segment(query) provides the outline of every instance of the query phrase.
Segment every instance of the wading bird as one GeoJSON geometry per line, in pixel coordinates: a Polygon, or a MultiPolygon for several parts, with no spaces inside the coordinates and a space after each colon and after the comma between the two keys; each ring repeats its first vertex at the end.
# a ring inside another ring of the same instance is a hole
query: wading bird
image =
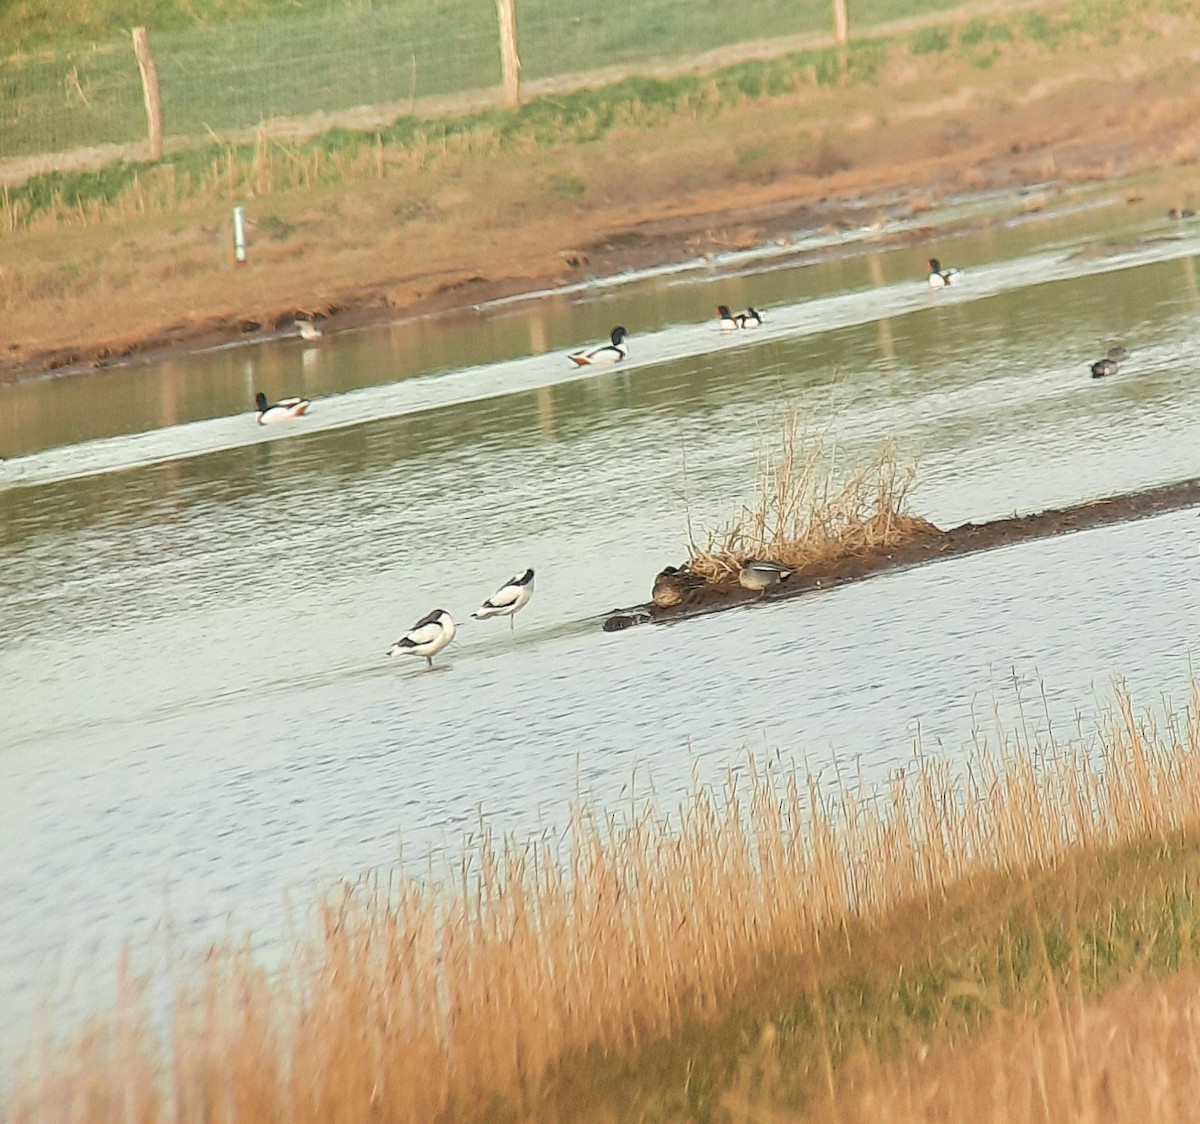
{"type": "Polygon", "coordinates": [[[523,574],[513,577],[493,595],[485,601],[471,617],[481,620],[496,616],[508,616],[510,620],[510,630],[515,628],[513,616],[529,602],[534,588],[534,571],[528,568],[523,574]]]}
{"type": "Polygon", "coordinates": [[[386,655],[391,656],[403,654],[421,656],[426,659],[428,668],[433,669],[432,657],[445,648],[455,638],[456,626],[448,611],[437,609],[421,619],[390,648],[386,655]]]}

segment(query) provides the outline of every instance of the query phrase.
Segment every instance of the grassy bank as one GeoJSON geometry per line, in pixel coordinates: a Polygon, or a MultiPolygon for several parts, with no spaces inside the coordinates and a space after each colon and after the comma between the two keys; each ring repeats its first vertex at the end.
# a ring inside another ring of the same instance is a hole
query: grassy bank
{"type": "MultiPolygon", "coordinates": [[[[856,41],[848,50],[818,49],[671,78],[631,78],[599,88],[534,98],[518,109],[490,109],[449,117],[398,116],[389,126],[360,130],[335,128],[302,143],[263,134],[251,142],[215,142],[179,150],[156,162],[117,162],[97,171],[43,173],[3,189],[0,231],[10,232],[36,225],[86,223],[120,215],[193,209],[220,200],[259,198],[297,188],[424,171],[451,154],[490,158],[520,155],[532,148],[559,148],[602,142],[620,130],[661,128],[674,119],[715,119],[724,112],[751,103],[793,98],[811,89],[873,84],[887,80],[888,71],[909,61],[949,56],[985,70],[1007,55],[1045,54],[1098,41],[1151,40],[1162,32],[1144,19],[1151,15],[1196,16],[1178,0],[1077,0],[1054,12],[1026,11],[924,27],[905,35],[856,41]]],[[[183,131],[201,133],[238,124],[209,105],[183,131]]],[[[827,144],[812,156],[814,171],[838,166],[838,153],[827,144]]],[[[321,105],[297,105],[292,112],[308,113],[321,105]]],[[[377,92],[354,100],[388,100],[377,92]]],[[[204,73],[207,67],[199,61],[187,69],[204,73]]],[[[220,85],[241,95],[239,83],[220,85]]],[[[131,104],[141,104],[136,89],[131,104]]]]}
{"type": "MultiPolygon", "coordinates": [[[[158,1041],[126,984],[120,1009],[21,1086],[8,1110],[13,1121],[336,1120],[683,1120],[834,1119],[844,1105],[876,1103],[881,1073],[904,1072],[917,1099],[920,1058],[985,1058],[1002,1029],[1017,1025],[1035,1046],[1073,1041],[1067,1011],[1084,1012],[1142,980],[1188,971],[1200,946],[1196,892],[1200,861],[1200,690],[1186,713],[1149,718],[1121,693],[1093,739],[1070,744],[1013,737],[1002,750],[979,748],[958,768],[919,756],[884,789],[824,788],[796,768],[750,761],[718,792],[700,790],[674,815],[650,805],[619,816],[578,810],[565,843],[484,840],[464,855],[457,887],[410,882],[348,886],[324,903],[322,937],[277,976],[267,976],[244,949],[217,950],[208,957],[204,977],[179,999],[168,1042],[158,1041]]],[[[1013,1072],[1012,1087],[1036,1077],[1013,1072]]]]}
{"type": "MultiPolygon", "coordinates": [[[[167,136],[204,137],[206,130],[250,129],[266,119],[343,111],[363,106],[409,105],[418,100],[498,87],[502,81],[495,0],[446,0],[420,4],[410,0],[312,0],[303,4],[255,0],[144,5],[124,0],[93,0],[87,3],[10,4],[0,8],[0,43],[18,55],[5,59],[6,82],[0,84],[0,158],[142,140],[145,132],[140,83],[131,48],[129,28],[146,25],[156,59],[167,136]]],[[[641,0],[597,7],[578,0],[516,0],[518,33],[524,80],[567,79],[601,69],[679,60],[757,40],[832,36],[831,6],[827,1],[745,0],[734,20],[720,7],[697,9],[678,0],[641,0]]],[[[962,5],[962,0],[868,0],[854,6],[854,32],[863,35],[883,21],[928,17],[962,5]]]]}

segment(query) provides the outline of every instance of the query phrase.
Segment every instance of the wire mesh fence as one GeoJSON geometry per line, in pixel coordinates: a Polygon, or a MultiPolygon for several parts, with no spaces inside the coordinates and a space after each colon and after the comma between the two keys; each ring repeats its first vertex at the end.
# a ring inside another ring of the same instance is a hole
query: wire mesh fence
{"type": "MultiPolygon", "coordinates": [[[[503,81],[496,0],[375,0],[367,7],[357,4],[174,31],[150,32],[150,44],[157,65],[164,133],[169,138],[228,134],[275,119],[337,113],[365,105],[418,113],[425,98],[498,89],[503,81]]],[[[747,42],[807,35],[833,38],[833,0],[740,0],[735,4],[697,4],[692,0],[515,0],[522,82],[554,78],[583,81],[594,70],[678,61],[747,42]]],[[[0,65],[0,159],[144,141],[148,129],[142,86],[130,39],[127,34],[104,43],[6,58],[0,65]]],[[[962,0],[848,0],[851,35],[861,35],[890,21],[928,16],[962,6],[962,0]]]]}

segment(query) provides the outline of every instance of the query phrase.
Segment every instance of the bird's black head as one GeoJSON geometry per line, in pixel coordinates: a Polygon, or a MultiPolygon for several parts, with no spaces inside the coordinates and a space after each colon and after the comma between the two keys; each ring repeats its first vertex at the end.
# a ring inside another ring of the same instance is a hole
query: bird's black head
{"type": "Polygon", "coordinates": [[[612,331],[611,336],[611,340],[614,345],[619,345],[626,337],[628,333],[625,327],[621,326],[616,326],[612,331]]]}
{"type": "Polygon", "coordinates": [[[725,305],[717,305],[716,312],[717,316],[723,319],[731,319],[731,313],[729,307],[725,305]]]}
{"type": "Polygon", "coordinates": [[[928,259],[927,266],[931,272],[940,272],[941,266],[939,259],[935,258],[928,259]]]}
{"type": "Polygon", "coordinates": [[[260,412],[265,411],[268,407],[268,402],[265,393],[260,391],[256,393],[255,399],[256,401],[257,407],[260,412]]]}

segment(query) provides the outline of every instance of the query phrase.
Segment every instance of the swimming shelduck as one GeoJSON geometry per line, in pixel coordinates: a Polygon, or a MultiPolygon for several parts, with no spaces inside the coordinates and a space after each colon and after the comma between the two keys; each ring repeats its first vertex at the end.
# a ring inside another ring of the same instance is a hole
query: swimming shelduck
{"type": "Polygon", "coordinates": [[[1129,351],[1122,345],[1114,345],[1107,350],[1107,358],[1115,362],[1121,362],[1129,358],[1129,351]]]}
{"type": "Polygon", "coordinates": [[[387,655],[392,656],[403,654],[421,656],[425,658],[430,669],[432,668],[432,657],[445,648],[455,638],[456,626],[448,611],[437,609],[421,619],[390,648],[387,655]]]}
{"type": "Polygon", "coordinates": [[[314,341],[322,338],[323,334],[320,328],[316,326],[313,322],[303,319],[296,319],[295,324],[300,336],[307,341],[314,341]]]}
{"type": "Polygon", "coordinates": [[[611,333],[611,343],[588,350],[570,354],[568,358],[577,366],[612,364],[619,362],[627,357],[628,349],[624,341],[628,334],[624,326],[616,326],[611,333]]]}
{"type": "Polygon", "coordinates": [[[732,315],[727,305],[718,305],[716,311],[721,330],[726,331],[759,327],[762,323],[761,314],[751,305],[744,311],[732,315]]]}
{"type": "Polygon", "coordinates": [[[496,616],[509,616],[511,628],[515,627],[512,617],[530,601],[534,586],[534,571],[528,568],[523,574],[513,577],[493,595],[485,601],[472,617],[480,620],[496,616]]]}
{"type": "Polygon", "coordinates": [[[739,583],[742,587],[752,591],[762,592],[767,588],[780,584],[792,573],[791,569],[774,562],[750,560],[744,563],[738,577],[739,583]]]}
{"type": "Polygon", "coordinates": [[[1116,360],[1107,357],[1092,363],[1090,367],[1092,377],[1095,379],[1103,378],[1115,374],[1119,368],[1116,360]]]}
{"type": "Polygon", "coordinates": [[[296,397],[282,399],[277,403],[269,405],[265,394],[259,391],[256,395],[257,412],[256,421],[261,425],[275,424],[286,421],[302,416],[310,406],[310,401],[296,397]]]}
{"type": "Polygon", "coordinates": [[[956,283],[960,275],[960,270],[954,267],[943,269],[938,258],[932,258],[926,263],[929,271],[928,280],[930,287],[935,289],[949,286],[956,283]]]}

